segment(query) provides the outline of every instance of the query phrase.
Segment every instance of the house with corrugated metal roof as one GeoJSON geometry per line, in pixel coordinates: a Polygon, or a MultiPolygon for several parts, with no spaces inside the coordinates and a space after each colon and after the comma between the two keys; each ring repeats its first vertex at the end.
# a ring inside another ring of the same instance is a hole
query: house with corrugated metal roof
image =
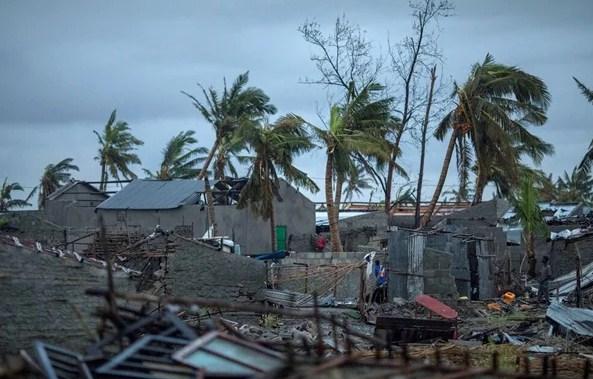
{"type": "MultiPolygon", "coordinates": [[[[136,179],[96,207],[96,212],[109,232],[118,233],[150,233],[158,224],[163,230],[173,231],[191,238],[201,238],[208,234],[208,216],[204,182],[191,179],[160,180],[136,179]]],[[[270,251],[270,231],[269,222],[264,220],[249,209],[237,209],[236,201],[244,180],[233,180],[232,182],[224,181],[213,183],[213,190],[215,201],[215,218],[218,234],[234,241],[240,245],[241,253],[248,254],[270,251]]],[[[276,224],[277,246],[278,250],[291,249],[308,250],[311,242],[311,236],[315,231],[315,212],[314,203],[283,180],[280,186],[280,195],[282,199],[274,204],[276,224]]]]}
{"type": "Polygon", "coordinates": [[[43,210],[47,220],[55,224],[66,227],[72,230],[71,236],[83,233],[87,229],[96,227],[94,211],[95,207],[107,199],[108,195],[87,182],[74,180],[68,183],[49,195],[47,199],[43,210]]]}

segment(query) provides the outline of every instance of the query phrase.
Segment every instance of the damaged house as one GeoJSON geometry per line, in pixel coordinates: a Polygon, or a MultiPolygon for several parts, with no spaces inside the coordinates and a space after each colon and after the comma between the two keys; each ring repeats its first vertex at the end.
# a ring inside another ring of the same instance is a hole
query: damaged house
{"type": "Polygon", "coordinates": [[[389,255],[389,297],[411,298],[422,293],[434,295],[444,298],[455,298],[462,296],[477,300],[495,296],[502,278],[496,277],[501,271],[496,268],[504,261],[506,253],[506,237],[504,231],[496,225],[496,220],[508,207],[508,203],[498,198],[478,205],[455,211],[440,217],[432,223],[432,228],[425,230],[413,230],[408,228],[410,220],[409,216],[391,218],[388,249],[389,255]]]}
{"type": "MultiPolygon", "coordinates": [[[[593,262],[593,232],[591,214],[591,208],[581,203],[574,202],[564,203],[540,202],[539,206],[546,222],[549,234],[537,236],[535,253],[539,272],[541,259],[544,255],[550,256],[553,277],[562,276],[576,269],[577,255],[581,264],[586,265],[593,262]]],[[[499,220],[499,224],[505,232],[507,237],[507,243],[513,267],[520,267],[524,257],[524,250],[522,244],[522,229],[515,213],[511,207],[499,220]]]]}
{"type": "MultiPolygon", "coordinates": [[[[207,236],[209,223],[206,202],[204,181],[178,179],[165,181],[138,179],[130,183],[120,191],[96,207],[96,213],[103,221],[106,228],[112,233],[133,233],[148,234],[158,225],[162,228],[190,238],[201,238],[207,236]]],[[[213,193],[215,200],[215,219],[218,235],[226,237],[240,245],[240,251],[246,254],[270,251],[270,237],[269,222],[263,219],[249,209],[238,209],[236,204],[242,187],[245,183],[246,179],[215,182],[213,193]]],[[[280,188],[280,195],[283,201],[276,201],[274,205],[275,211],[277,244],[278,250],[289,249],[308,249],[311,243],[311,236],[315,230],[315,221],[314,204],[302,194],[282,180],[280,188]]]]}
{"type": "Polygon", "coordinates": [[[58,225],[76,229],[93,228],[97,227],[94,212],[95,207],[110,197],[89,183],[82,181],[72,181],[57,190],[48,196],[43,210],[48,221],[58,225]]]}

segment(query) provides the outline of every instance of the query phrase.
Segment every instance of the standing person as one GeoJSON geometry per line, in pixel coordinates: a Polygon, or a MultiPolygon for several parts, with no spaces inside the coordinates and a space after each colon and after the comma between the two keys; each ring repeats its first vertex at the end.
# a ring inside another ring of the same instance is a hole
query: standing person
{"type": "Polygon", "coordinates": [[[540,284],[538,291],[538,302],[544,301],[545,303],[549,303],[549,283],[552,278],[552,269],[549,260],[548,256],[544,256],[542,262],[544,267],[541,273],[540,284]]]}
{"type": "Polygon", "coordinates": [[[373,302],[382,303],[384,302],[385,275],[385,271],[383,266],[379,260],[375,261],[374,269],[375,283],[375,287],[371,301],[373,302]]]}

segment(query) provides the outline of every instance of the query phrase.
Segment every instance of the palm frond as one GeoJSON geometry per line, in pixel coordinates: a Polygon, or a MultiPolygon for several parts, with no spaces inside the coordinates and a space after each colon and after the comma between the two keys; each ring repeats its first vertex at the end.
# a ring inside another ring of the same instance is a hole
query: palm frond
{"type": "Polygon", "coordinates": [[[589,102],[593,104],[593,90],[592,90],[587,87],[575,77],[573,77],[573,79],[576,83],[578,87],[581,91],[583,95],[587,100],[589,102]]]}

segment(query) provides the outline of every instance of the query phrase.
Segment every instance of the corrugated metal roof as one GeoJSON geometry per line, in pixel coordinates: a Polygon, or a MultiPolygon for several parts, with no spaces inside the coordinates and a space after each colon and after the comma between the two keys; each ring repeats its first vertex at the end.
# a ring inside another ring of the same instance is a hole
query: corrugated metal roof
{"type": "Polygon", "coordinates": [[[95,192],[100,195],[104,196],[104,198],[109,197],[95,187],[88,183],[83,181],[72,181],[67,184],[61,187],[52,193],[48,196],[48,200],[55,200],[59,197],[66,193],[71,189],[80,184],[86,187],[93,192],[95,192]]]}
{"type": "MultiPolygon", "coordinates": [[[[562,296],[570,294],[576,290],[576,270],[555,279],[550,282],[551,293],[555,295],[556,293],[562,296]]],[[[593,283],[593,262],[581,267],[581,288],[585,288],[593,283]]]]}
{"type": "Polygon", "coordinates": [[[198,200],[200,196],[205,190],[204,181],[185,179],[178,179],[162,181],[156,180],[138,179],[133,181],[117,193],[97,206],[97,209],[123,210],[127,209],[136,210],[149,210],[174,209],[187,204],[195,204],[198,200]]]}
{"type": "Polygon", "coordinates": [[[547,310],[546,316],[557,323],[562,327],[571,331],[579,335],[593,337],[593,310],[576,308],[570,308],[556,302],[552,302],[547,310]]]}

